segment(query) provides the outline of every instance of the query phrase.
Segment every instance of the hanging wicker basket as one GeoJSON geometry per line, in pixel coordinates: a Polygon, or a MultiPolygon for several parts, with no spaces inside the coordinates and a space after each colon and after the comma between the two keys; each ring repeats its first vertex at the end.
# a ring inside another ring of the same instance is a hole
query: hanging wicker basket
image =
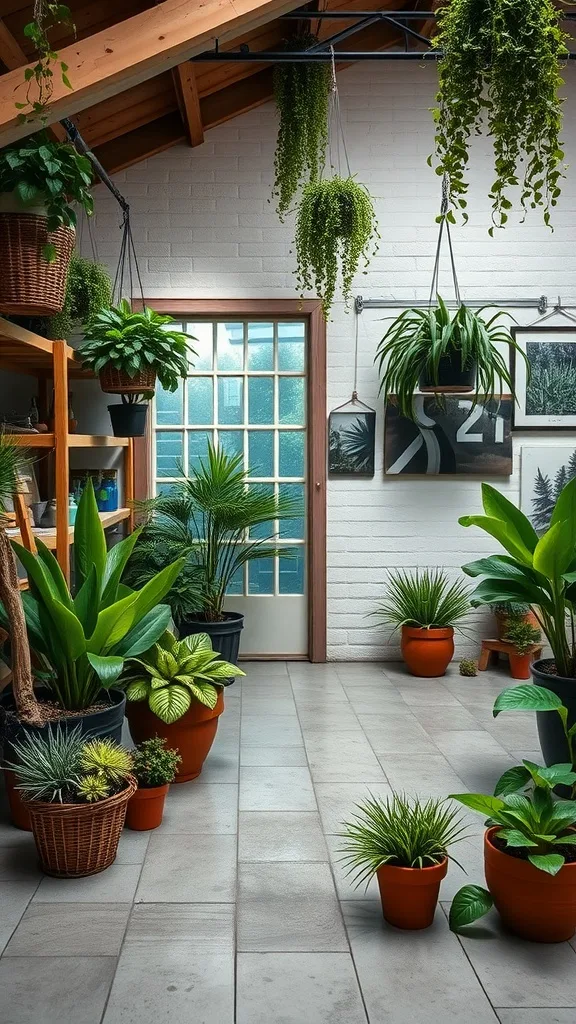
{"type": "Polygon", "coordinates": [[[120,793],[95,803],[81,804],[62,804],[27,801],[31,824],[42,870],[49,875],[57,877],[81,877],[101,872],[112,864],[115,859],[119,840],[125,819],[127,804],[137,787],[136,779],[130,777],[126,788],[120,793]]]}
{"type": "Polygon", "coordinates": [[[64,302],[68,268],[75,241],[75,230],[70,227],[62,226],[48,234],[46,216],[29,213],[0,212],[0,312],[13,315],[34,316],[52,316],[61,312],[64,302]],[[41,250],[48,241],[56,248],[56,260],[48,263],[41,250]]]}
{"type": "Polygon", "coordinates": [[[124,372],[117,369],[111,365],[107,365],[100,373],[99,378],[102,391],[111,394],[128,394],[150,392],[154,392],[156,383],[156,374],[153,370],[145,369],[140,370],[134,377],[130,377],[124,372]]]}

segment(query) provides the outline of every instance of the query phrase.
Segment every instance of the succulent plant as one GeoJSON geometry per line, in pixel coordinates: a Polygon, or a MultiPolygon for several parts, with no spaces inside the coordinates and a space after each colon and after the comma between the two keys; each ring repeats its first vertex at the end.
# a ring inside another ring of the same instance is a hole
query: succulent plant
{"type": "Polygon", "coordinates": [[[459,671],[461,676],[470,677],[475,677],[478,672],[477,662],[472,659],[462,659],[459,664],[459,671]]]}

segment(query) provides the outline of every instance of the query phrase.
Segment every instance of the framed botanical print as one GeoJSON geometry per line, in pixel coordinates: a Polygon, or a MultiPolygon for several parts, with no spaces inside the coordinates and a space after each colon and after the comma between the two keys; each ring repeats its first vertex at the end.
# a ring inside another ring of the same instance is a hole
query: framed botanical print
{"type": "Polygon", "coordinates": [[[513,428],[538,430],[576,428],[576,327],[542,327],[513,327],[511,333],[525,359],[512,349],[513,382],[517,397],[513,413],[513,428]]]}
{"type": "Polygon", "coordinates": [[[355,409],[351,411],[334,410],[330,413],[329,424],[328,469],[330,475],[348,475],[373,477],[375,469],[375,426],[376,414],[373,410],[361,411],[355,409]]]}

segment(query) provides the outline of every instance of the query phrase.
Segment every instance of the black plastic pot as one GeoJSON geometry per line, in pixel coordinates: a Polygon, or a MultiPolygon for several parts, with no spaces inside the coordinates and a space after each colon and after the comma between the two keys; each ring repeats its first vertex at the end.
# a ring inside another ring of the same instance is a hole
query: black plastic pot
{"type": "Polygon", "coordinates": [[[121,437],[139,437],[144,436],[146,429],[146,424],[148,407],[148,403],[116,403],[108,406],[114,436],[121,437]]]}
{"type": "Polygon", "coordinates": [[[419,383],[420,391],[425,392],[445,392],[464,393],[474,391],[476,385],[477,367],[476,361],[472,361],[463,369],[460,351],[453,351],[440,359],[438,369],[438,379],[437,383],[431,380],[427,370],[421,375],[419,383]]]}
{"type": "MultiPolygon", "coordinates": [[[[82,735],[88,739],[96,737],[110,737],[120,744],[126,700],[125,693],[118,689],[111,689],[102,694],[110,700],[110,705],[101,710],[82,715],[67,716],[40,727],[25,725],[16,717],[14,700],[11,688],[0,694],[0,717],[2,721],[2,737],[8,745],[25,732],[43,733],[58,724],[66,733],[79,725],[82,735]]],[[[44,688],[37,688],[38,697],[53,699],[51,692],[44,688]]]]}
{"type": "MultiPolygon", "coordinates": [[[[537,712],[537,724],[540,743],[545,762],[547,766],[560,763],[565,763],[570,760],[568,749],[560,717],[556,712],[537,712]]],[[[564,677],[542,671],[541,667],[552,664],[552,659],[540,659],[532,664],[532,677],[535,684],[550,690],[557,694],[568,711],[568,728],[572,726],[576,720],[576,679],[564,677]]]]}
{"type": "MultiPolygon", "coordinates": [[[[201,633],[207,633],[212,641],[213,649],[219,653],[222,659],[232,664],[237,664],[240,644],[240,635],[244,625],[244,617],[241,613],[229,612],[224,612],[224,621],[218,622],[208,621],[201,616],[194,618],[188,618],[179,625],[179,633],[181,637],[201,633]]],[[[229,685],[234,682],[234,676],[224,681],[225,685],[229,685]]]]}

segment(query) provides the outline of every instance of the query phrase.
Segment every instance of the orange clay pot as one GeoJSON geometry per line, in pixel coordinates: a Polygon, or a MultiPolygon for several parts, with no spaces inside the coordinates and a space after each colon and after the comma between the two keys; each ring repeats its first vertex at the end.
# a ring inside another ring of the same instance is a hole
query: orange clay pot
{"type": "Polygon", "coordinates": [[[139,787],[130,799],[127,808],[125,825],[130,829],[140,831],[153,830],[161,825],[163,817],[165,799],[169,789],[169,783],[155,787],[139,787]]]}
{"type": "Polygon", "coordinates": [[[446,876],[449,859],[445,858],[439,864],[421,869],[384,865],[377,870],[377,877],[380,893],[384,918],[395,927],[407,930],[419,930],[427,928],[432,925],[438,900],[441,881],[446,876]]]}
{"type": "Polygon", "coordinates": [[[498,828],[489,828],[485,834],[484,849],[486,883],[504,925],[522,938],[537,942],[561,942],[571,939],[576,930],[576,863],[565,864],[554,877],[536,868],[528,861],[510,856],[492,845],[491,838],[498,828]]]}
{"type": "Polygon", "coordinates": [[[4,772],[6,792],[12,821],[13,825],[17,828],[25,831],[32,832],[32,827],[27,803],[23,799],[21,791],[16,788],[16,781],[14,771],[7,769],[4,772]]]}
{"type": "Polygon", "coordinates": [[[529,653],[521,655],[514,653],[509,653],[510,674],[512,678],[520,680],[531,679],[531,666],[533,659],[533,654],[529,653]]]}
{"type": "Polygon", "coordinates": [[[177,749],[182,759],[174,783],[190,781],[200,775],[205,760],[210,750],[218,729],[218,719],[224,709],[223,691],[220,691],[216,707],[212,710],[195,700],[188,711],[178,720],[167,725],[150,710],[147,701],[126,701],[126,713],[132,738],[136,744],[157,736],[165,739],[168,747],[172,749],[177,749]]]}
{"type": "Polygon", "coordinates": [[[454,656],[454,631],[452,627],[440,628],[427,628],[413,627],[404,625],[401,632],[401,652],[407,666],[413,675],[421,677],[436,677],[444,675],[448,665],[454,656]]]}

